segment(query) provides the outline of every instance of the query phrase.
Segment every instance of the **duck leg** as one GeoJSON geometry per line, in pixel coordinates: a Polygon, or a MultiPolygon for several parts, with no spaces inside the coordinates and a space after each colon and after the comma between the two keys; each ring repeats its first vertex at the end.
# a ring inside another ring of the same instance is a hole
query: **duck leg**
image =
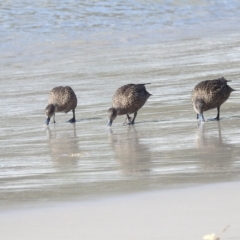
{"type": "Polygon", "coordinates": [[[124,122],[124,123],[128,121],[128,124],[131,123],[132,119],[127,113],[126,117],[127,116],[124,122]]]}
{"type": "Polygon", "coordinates": [[[129,124],[134,124],[135,119],[137,115],[137,111],[136,113],[135,111],[133,119],[129,124]]]}
{"type": "Polygon", "coordinates": [[[72,110],[73,114],[73,118],[68,121],[68,122],[72,123],[76,122],[75,117],[75,109],[72,110]]]}
{"type": "Polygon", "coordinates": [[[199,114],[197,114],[197,121],[199,118],[199,114]]]}
{"type": "Polygon", "coordinates": [[[55,121],[55,114],[54,112],[53,119],[53,123],[57,123],[55,121]]]}
{"type": "Polygon", "coordinates": [[[217,118],[216,116],[215,120],[219,121],[220,111],[220,106],[218,106],[217,109],[217,118]]]}

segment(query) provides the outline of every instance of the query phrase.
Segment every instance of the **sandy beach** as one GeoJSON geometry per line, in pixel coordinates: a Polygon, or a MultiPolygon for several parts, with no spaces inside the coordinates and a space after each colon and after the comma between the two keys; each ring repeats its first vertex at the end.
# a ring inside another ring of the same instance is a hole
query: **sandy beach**
{"type": "Polygon", "coordinates": [[[202,239],[204,235],[214,233],[219,235],[226,226],[230,226],[225,233],[220,236],[221,240],[240,239],[240,230],[239,226],[240,220],[240,205],[239,182],[230,182],[226,183],[221,183],[174,189],[117,196],[86,201],[79,201],[60,203],[50,203],[46,206],[37,206],[26,209],[0,212],[1,239],[8,240],[32,240],[55,239],[62,240],[69,239],[73,240],[82,239],[122,239],[130,240],[134,239],[189,240],[202,239]]]}

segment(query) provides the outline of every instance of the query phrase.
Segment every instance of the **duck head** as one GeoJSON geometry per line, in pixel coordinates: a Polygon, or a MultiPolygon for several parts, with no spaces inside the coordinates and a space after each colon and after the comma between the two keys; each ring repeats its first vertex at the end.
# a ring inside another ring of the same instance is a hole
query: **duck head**
{"type": "Polygon", "coordinates": [[[51,118],[55,113],[55,106],[53,104],[49,104],[45,109],[46,120],[45,123],[47,126],[49,123],[51,118]]]}
{"type": "Polygon", "coordinates": [[[107,113],[108,113],[108,117],[109,123],[108,121],[108,126],[111,126],[112,124],[112,123],[117,116],[117,109],[115,108],[110,108],[107,113]]]}

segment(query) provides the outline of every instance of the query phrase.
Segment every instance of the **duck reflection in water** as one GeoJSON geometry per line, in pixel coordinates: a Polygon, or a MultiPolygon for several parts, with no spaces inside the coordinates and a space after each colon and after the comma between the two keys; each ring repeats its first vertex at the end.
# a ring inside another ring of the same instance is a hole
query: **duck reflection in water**
{"type": "Polygon", "coordinates": [[[74,122],[73,124],[69,126],[72,128],[72,131],[58,130],[54,127],[53,131],[48,128],[47,129],[47,136],[49,140],[49,144],[50,152],[54,164],[60,167],[75,165],[77,164],[80,153],[79,147],[78,144],[78,138],[76,132],[76,127],[74,122]]]}
{"type": "Polygon", "coordinates": [[[123,173],[127,175],[150,175],[150,167],[151,153],[146,145],[141,143],[140,140],[139,135],[137,131],[133,125],[130,125],[126,130],[128,131],[124,133],[118,133],[114,134],[112,128],[110,131],[109,137],[116,159],[121,165],[123,173]]]}
{"type": "Polygon", "coordinates": [[[200,164],[203,164],[205,171],[220,172],[226,171],[232,163],[232,159],[233,147],[231,144],[226,143],[222,137],[221,130],[221,122],[213,122],[211,125],[205,126],[205,124],[199,124],[197,132],[196,147],[199,150],[197,155],[200,161],[200,164]],[[205,128],[208,127],[208,129],[205,128]]]}

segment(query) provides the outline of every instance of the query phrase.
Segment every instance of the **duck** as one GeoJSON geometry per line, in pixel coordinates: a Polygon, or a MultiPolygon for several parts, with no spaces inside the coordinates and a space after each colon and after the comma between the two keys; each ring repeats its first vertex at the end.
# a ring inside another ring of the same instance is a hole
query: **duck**
{"type": "Polygon", "coordinates": [[[63,112],[67,113],[72,110],[73,114],[73,118],[71,118],[68,122],[72,123],[76,122],[75,115],[75,109],[77,105],[77,98],[73,90],[70,86],[59,86],[52,89],[49,94],[48,101],[48,105],[45,109],[46,120],[44,124],[49,125],[50,120],[53,116],[53,121],[55,124],[55,113],[58,112],[63,112]]]}
{"type": "Polygon", "coordinates": [[[211,80],[206,80],[199,83],[195,86],[192,92],[191,98],[193,106],[194,109],[197,114],[197,119],[202,122],[206,121],[205,120],[203,114],[203,112],[216,108],[217,108],[217,115],[215,119],[215,120],[219,120],[220,118],[220,107],[229,97],[231,93],[231,92],[236,91],[230,87],[227,83],[232,81],[226,79],[224,77],[220,78],[211,80]]]}
{"type": "Polygon", "coordinates": [[[126,115],[126,120],[128,124],[134,125],[138,110],[145,104],[148,99],[152,94],[151,94],[146,90],[145,85],[149,84],[151,83],[146,83],[144,84],[130,84],[124,85],[117,89],[117,90],[113,96],[112,101],[112,107],[108,109],[107,113],[108,115],[108,126],[111,126],[117,115],[126,115]],[[128,115],[130,114],[134,114],[133,119],[128,115]]]}

